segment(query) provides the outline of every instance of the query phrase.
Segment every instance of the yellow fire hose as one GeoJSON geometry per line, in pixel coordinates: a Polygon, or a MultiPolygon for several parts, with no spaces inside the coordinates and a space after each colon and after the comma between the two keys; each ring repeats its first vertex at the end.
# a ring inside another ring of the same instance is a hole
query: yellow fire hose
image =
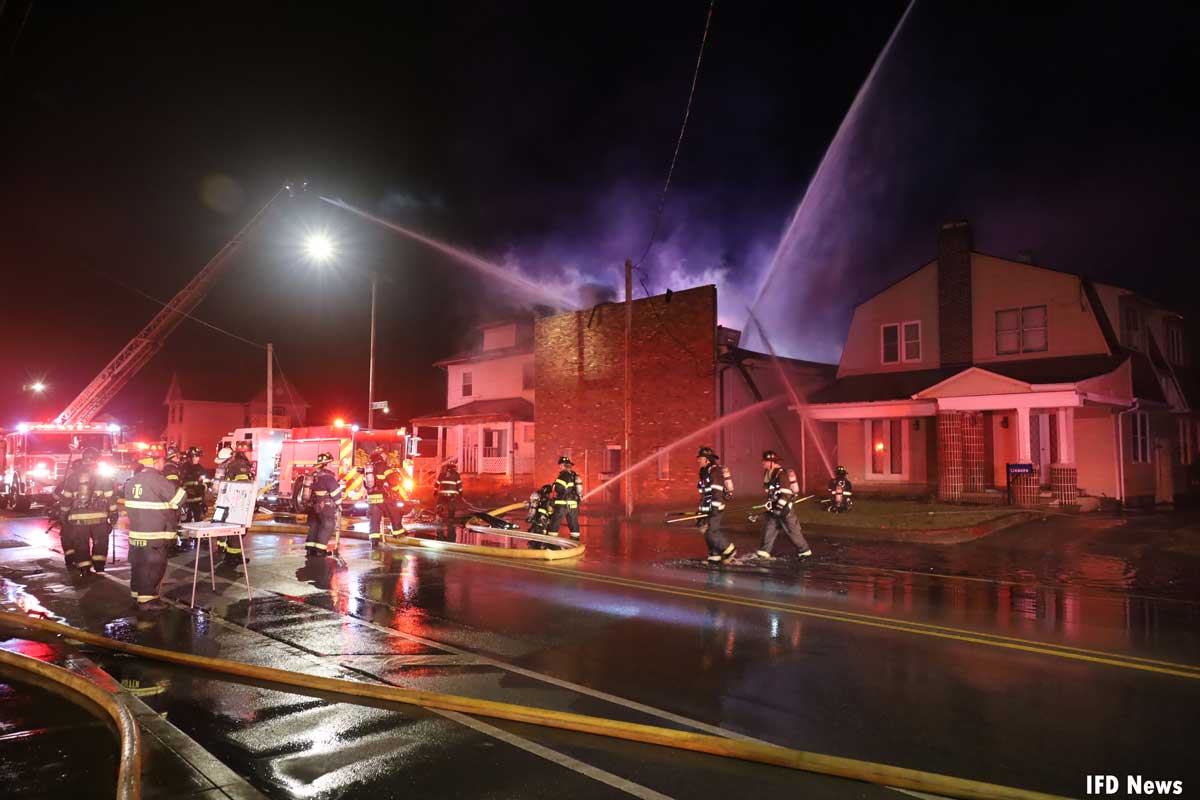
{"type": "MultiPolygon", "coordinates": [[[[141,800],[141,770],[142,762],[140,732],[132,713],[110,693],[85,678],[58,666],[24,655],[0,649],[0,663],[23,672],[56,686],[63,687],[95,704],[114,721],[120,738],[118,771],[115,797],[119,800],[141,800]]],[[[5,617],[16,617],[23,620],[22,616],[3,612],[5,617]]]]}
{"type": "Polygon", "coordinates": [[[546,709],[439,693],[334,679],[155,648],[118,641],[39,618],[0,611],[0,624],[31,628],[110,650],[227,675],[293,687],[304,693],[319,692],[438,709],[668,747],[940,795],[976,800],[1066,800],[1052,795],[871,762],[801,751],[779,746],[546,709]]]}

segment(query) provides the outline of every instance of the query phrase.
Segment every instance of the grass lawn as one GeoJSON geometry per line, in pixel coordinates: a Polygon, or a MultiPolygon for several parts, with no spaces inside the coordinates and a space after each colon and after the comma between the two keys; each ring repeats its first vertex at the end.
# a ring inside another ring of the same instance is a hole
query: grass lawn
{"type": "Polygon", "coordinates": [[[873,528],[923,530],[973,526],[1014,512],[1010,507],[967,506],[914,501],[857,498],[851,511],[844,514],[831,514],[826,511],[827,504],[820,504],[818,496],[796,506],[796,514],[802,524],[873,528]]]}

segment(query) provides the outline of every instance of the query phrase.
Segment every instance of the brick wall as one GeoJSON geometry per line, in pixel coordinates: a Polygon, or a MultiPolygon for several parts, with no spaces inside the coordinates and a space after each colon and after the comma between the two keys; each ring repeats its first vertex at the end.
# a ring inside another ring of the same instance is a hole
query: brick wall
{"type": "Polygon", "coordinates": [[[941,366],[970,365],[973,360],[971,233],[967,221],[943,224],[939,237],[938,270],[938,327],[941,366]]]}
{"type": "MultiPolygon", "coordinates": [[[[538,319],[535,330],[536,418],[535,482],[542,483],[557,473],[556,461],[561,454],[569,451],[589,489],[599,485],[607,446],[623,444],[624,387],[624,305],[619,303],[538,319]]],[[[705,286],[674,293],[669,304],[662,295],[633,302],[633,394],[632,463],[639,460],[716,419],[715,364],[717,311],[715,286],[705,286]]],[[[687,507],[695,502],[695,441],[672,450],[667,457],[667,477],[660,478],[653,462],[633,474],[634,496],[638,507],[667,506],[687,507]]],[[[609,500],[619,504],[619,492],[612,491],[609,500]]],[[[602,497],[591,497],[588,505],[598,505],[602,497]]]]}

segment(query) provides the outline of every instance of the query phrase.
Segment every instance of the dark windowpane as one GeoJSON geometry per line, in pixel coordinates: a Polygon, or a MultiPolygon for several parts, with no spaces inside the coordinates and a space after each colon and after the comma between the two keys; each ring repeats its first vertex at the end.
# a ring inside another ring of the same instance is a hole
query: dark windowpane
{"type": "Polygon", "coordinates": [[[899,475],[903,473],[903,450],[902,437],[904,420],[891,420],[889,425],[890,429],[890,466],[892,474],[899,475]]]}
{"type": "Polygon", "coordinates": [[[883,328],[883,355],[882,359],[884,363],[894,363],[899,361],[899,326],[895,325],[888,325],[883,328]]]}
{"type": "Polygon", "coordinates": [[[872,474],[883,474],[885,461],[884,420],[871,420],[871,428],[872,474]]]}

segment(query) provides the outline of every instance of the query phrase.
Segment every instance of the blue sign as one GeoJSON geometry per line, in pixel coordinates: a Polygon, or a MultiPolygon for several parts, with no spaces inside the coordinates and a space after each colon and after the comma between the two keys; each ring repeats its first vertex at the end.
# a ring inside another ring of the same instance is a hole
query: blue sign
{"type": "Polygon", "coordinates": [[[1032,463],[1006,463],[1008,476],[1026,474],[1032,474],[1034,470],[1032,463]]]}

